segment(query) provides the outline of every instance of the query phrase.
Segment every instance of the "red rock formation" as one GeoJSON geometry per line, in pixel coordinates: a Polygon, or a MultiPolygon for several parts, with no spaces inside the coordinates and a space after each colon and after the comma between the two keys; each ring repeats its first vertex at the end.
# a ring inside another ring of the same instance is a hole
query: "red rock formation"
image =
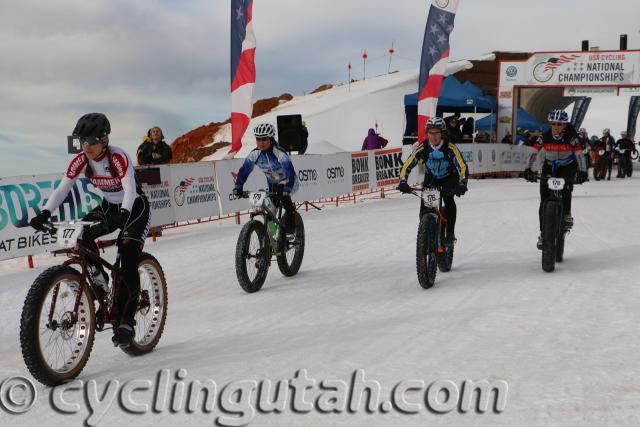
{"type": "MultiPolygon", "coordinates": [[[[201,126],[175,139],[171,144],[173,154],[172,159],[172,163],[177,163],[196,162],[214,153],[219,149],[230,145],[230,142],[219,142],[209,146],[213,140],[214,136],[222,126],[230,122],[230,118],[223,122],[211,123],[207,125],[201,126]]],[[[252,117],[256,117],[265,114],[280,105],[281,101],[289,101],[294,97],[290,94],[286,93],[276,97],[258,100],[253,104],[252,117]]]]}
{"type": "Polygon", "coordinates": [[[331,84],[323,84],[311,92],[311,94],[319,93],[320,92],[333,88],[333,85],[331,84]]]}

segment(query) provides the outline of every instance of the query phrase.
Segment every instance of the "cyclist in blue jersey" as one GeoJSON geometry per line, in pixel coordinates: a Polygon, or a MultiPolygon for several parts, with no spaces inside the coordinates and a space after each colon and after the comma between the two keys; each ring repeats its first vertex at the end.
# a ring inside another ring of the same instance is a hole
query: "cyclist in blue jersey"
{"type": "MultiPolygon", "coordinates": [[[[447,141],[446,126],[445,121],[439,117],[433,117],[428,120],[426,126],[427,140],[421,142],[414,150],[405,162],[401,170],[398,190],[404,193],[409,193],[413,191],[412,187],[408,184],[408,178],[413,168],[420,163],[424,163],[425,171],[423,185],[427,187],[441,187],[446,190],[443,194],[444,209],[444,215],[447,221],[445,240],[447,244],[454,244],[456,240],[455,235],[455,226],[457,214],[457,207],[453,195],[462,196],[467,192],[468,168],[458,148],[451,142],[447,141]]],[[[420,218],[425,212],[425,208],[421,200],[420,205],[420,218]]]]}
{"type": "Polygon", "coordinates": [[[550,127],[543,135],[541,140],[533,146],[535,151],[530,158],[528,167],[524,171],[524,178],[528,181],[535,182],[540,176],[540,191],[539,220],[541,233],[538,239],[537,246],[541,251],[543,247],[542,232],[542,211],[544,203],[551,191],[548,187],[546,177],[552,174],[552,169],[557,171],[556,175],[565,179],[567,184],[562,191],[562,201],[564,208],[564,222],[568,227],[572,227],[574,222],[572,214],[572,196],[573,184],[581,184],[587,181],[588,177],[586,160],[581,154],[582,149],[579,143],[577,134],[569,118],[568,113],[559,109],[551,111],[548,115],[550,127]]]}
{"type": "Polygon", "coordinates": [[[250,152],[238,172],[233,193],[237,197],[241,197],[243,193],[243,187],[248,177],[256,165],[266,176],[269,190],[278,193],[272,200],[276,206],[282,205],[285,211],[284,217],[285,229],[289,240],[295,239],[295,206],[290,196],[297,191],[299,184],[298,178],[290,158],[286,151],[278,144],[275,138],[275,127],[269,123],[258,124],[254,129],[257,148],[250,152]]]}

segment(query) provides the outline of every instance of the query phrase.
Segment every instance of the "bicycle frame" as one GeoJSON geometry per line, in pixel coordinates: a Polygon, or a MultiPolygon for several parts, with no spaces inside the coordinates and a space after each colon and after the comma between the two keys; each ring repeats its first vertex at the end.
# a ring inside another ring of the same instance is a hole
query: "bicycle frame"
{"type": "MultiPolygon", "coordinates": [[[[548,197],[544,200],[543,205],[543,213],[547,204],[552,203],[557,203],[559,206],[559,212],[560,212],[558,224],[560,228],[557,232],[565,232],[562,228],[564,225],[564,221],[563,217],[565,208],[562,197],[562,191],[570,184],[565,183],[562,189],[556,190],[549,188],[550,192],[548,197]]],[[[553,163],[551,174],[542,178],[547,182],[545,183],[548,187],[548,180],[554,178],[558,178],[557,170],[558,166],[553,163]]]]}
{"type": "MultiPolygon", "coordinates": [[[[88,258],[98,263],[110,271],[112,279],[111,295],[115,296],[118,288],[119,268],[120,257],[118,255],[114,264],[111,264],[102,258],[98,254],[87,248],[82,240],[78,240],[76,247],[54,251],[57,254],[67,254],[70,258],[63,263],[65,266],[78,265],[81,271],[81,281],[79,290],[74,305],[72,316],[72,322],[74,325],[77,321],[78,311],[84,288],[88,286],[91,293],[98,303],[102,311],[105,315],[104,323],[114,324],[115,320],[115,313],[113,309],[110,309],[106,296],[97,291],[98,287],[89,273],[89,267],[88,258]]],[[[48,324],[51,324],[59,290],[59,284],[57,284],[53,294],[51,307],[49,313],[48,324]]],[[[117,240],[108,240],[106,241],[96,241],[98,249],[114,245],[117,240]]]]}
{"type": "Polygon", "coordinates": [[[444,189],[441,187],[437,187],[439,194],[439,204],[437,208],[424,206],[424,202],[421,195],[416,192],[412,193],[421,199],[421,203],[423,204],[425,211],[424,215],[431,215],[435,216],[437,227],[437,233],[438,237],[437,246],[437,253],[445,253],[445,248],[443,244],[444,238],[443,234],[446,229],[446,223],[447,221],[445,217],[442,213],[443,209],[443,193],[444,189]]]}
{"type": "MultiPolygon", "coordinates": [[[[265,219],[262,221],[265,233],[269,238],[272,248],[276,249],[272,255],[277,255],[280,250],[280,243],[284,241],[284,226],[282,218],[283,204],[279,203],[277,207],[276,215],[273,215],[268,209],[260,208],[250,213],[250,218],[253,219],[257,216],[261,216],[265,219]],[[268,231],[268,223],[270,220],[274,222],[280,232],[277,234],[278,238],[274,240],[274,236],[268,231]]],[[[274,196],[279,195],[277,192],[269,191],[265,191],[267,197],[271,198],[274,196]]]]}

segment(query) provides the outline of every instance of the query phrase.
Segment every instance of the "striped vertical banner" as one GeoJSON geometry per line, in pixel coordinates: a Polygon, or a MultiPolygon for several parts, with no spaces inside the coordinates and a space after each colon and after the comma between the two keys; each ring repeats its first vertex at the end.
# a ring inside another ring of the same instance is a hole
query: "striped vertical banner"
{"type": "Polygon", "coordinates": [[[242,138],[245,133],[251,119],[253,91],[256,79],[256,72],[254,59],[256,43],[252,22],[252,8],[253,0],[231,0],[231,52],[230,56],[231,86],[231,112],[232,142],[231,149],[225,158],[233,158],[242,146],[242,138]]]}
{"type": "Polygon", "coordinates": [[[428,119],[435,116],[440,93],[450,52],[449,38],[454,26],[454,22],[459,0],[432,0],[426,25],[422,48],[419,80],[418,101],[418,141],[423,142],[426,137],[425,127],[428,119]]]}

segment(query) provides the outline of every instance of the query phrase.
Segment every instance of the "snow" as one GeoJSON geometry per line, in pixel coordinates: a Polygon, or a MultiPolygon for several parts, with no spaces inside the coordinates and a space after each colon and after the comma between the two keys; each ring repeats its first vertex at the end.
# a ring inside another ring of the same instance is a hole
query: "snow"
{"type": "MultiPolygon", "coordinates": [[[[236,283],[233,255],[240,227],[231,221],[202,224],[166,231],[163,237],[145,247],[162,263],[169,285],[169,307],[166,330],[156,351],[135,359],[111,347],[109,331],[97,335],[92,355],[79,379],[104,385],[110,380],[154,379],[160,369],[187,369],[187,380],[215,379],[219,390],[233,380],[290,379],[298,369],[307,369],[310,378],[348,380],[356,369],[365,369],[367,378],[381,382],[384,397],[397,382],[411,378],[429,383],[439,379],[461,380],[502,379],[509,383],[505,412],[432,414],[424,410],[413,416],[397,413],[309,414],[256,414],[251,425],[306,426],[346,425],[363,426],[455,425],[460,426],[566,426],[637,425],[640,421],[640,387],[635,379],[640,373],[640,293],[638,289],[640,228],[635,226],[639,204],[640,178],[577,185],[574,195],[575,226],[566,242],[565,260],[552,274],[542,272],[536,247],[538,187],[520,180],[472,180],[468,194],[458,200],[457,245],[452,272],[438,273],[434,289],[420,289],[415,272],[415,240],[418,218],[418,199],[393,193],[384,199],[360,201],[302,214],[307,234],[306,254],[299,275],[285,279],[273,264],[262,291],[246,295],[236,283]]],[[[63,261],[48,254],[35,257],[36,269],[27,271],[25,259],[0,262],[0,380],[13,375],[29,375],[22,360],[18,338],[20,311],[29,286],[44,268],[63,261]]],[[[77,415],[63,415],[50,410],[48,390],[37,383],[39,397],[33,410],[16,418],[0,411],[3,424],[37,425],[77,425],[90,415],[85,404],[77,415]]],[[[119,410],[113,405],[99,425],[113,425],[134,422],[140,425],[212,425],[216,414],[161,413],[135,417],[119,410]]],[[[67,392],[65,399],[83,403],[77,392],[67,392]]]]}
{"type": "MultiPolygon", "coordinates": [[[[418,70],[410,70],[371,78],[348,85],[336,86],[325,91],[296,97],[261,116],[253,118],[243,139],[243,147],[235,157],[244,157],[256,146],[252,130],[257,124],[267,122],[276,125],[277,115],[301,114],[309,132],[309,150],[313,150],[314,139],[324,140],[338,147],[340,151],[355,151],[359,150],[369,128],[374,128],[377,120],[381,134],[390,140],[389,146],[400,146],[404,127],[404,95],[415,92],[417,88],[418,70]]],[[[214,141],[221,140],[231,141],[231,129],[229,125],[221,128],[214,137],[214,141]]],[[[219,160],[227,153],[225,148],[202,160],[219,160]]]]}

